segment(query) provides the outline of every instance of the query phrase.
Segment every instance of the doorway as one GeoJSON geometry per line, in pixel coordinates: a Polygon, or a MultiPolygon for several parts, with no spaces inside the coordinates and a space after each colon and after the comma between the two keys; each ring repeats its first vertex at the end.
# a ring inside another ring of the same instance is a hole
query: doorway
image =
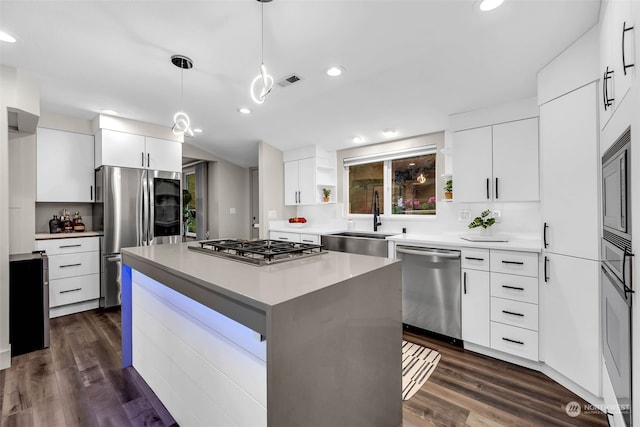
{"type": "Polygon", "coordinates": [[[259,217],[259,181],[258,168],[251,168],[250,171],[251,178],[250,185],[250,232],[249,234],[251,239],[258,239],[260,234],[259,223],[258,219],[259,217]]]}

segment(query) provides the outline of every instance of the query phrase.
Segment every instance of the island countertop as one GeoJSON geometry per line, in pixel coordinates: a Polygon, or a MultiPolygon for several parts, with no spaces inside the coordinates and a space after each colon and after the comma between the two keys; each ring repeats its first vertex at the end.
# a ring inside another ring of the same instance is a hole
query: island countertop
{"type": "Polygon", "coordinates": [[[126,248],[122,249],[123,263],[148,276],[169,285],[174,289],[211,308],[220,309],[213,305],[216,296],[242,304],[264,313],[272,307],[389,265],[400,261],[391,259],[338,252],[327,251],[320,255],[262,266],[257,266],[191,251],[187,248],[194,242],[126,248]]]}

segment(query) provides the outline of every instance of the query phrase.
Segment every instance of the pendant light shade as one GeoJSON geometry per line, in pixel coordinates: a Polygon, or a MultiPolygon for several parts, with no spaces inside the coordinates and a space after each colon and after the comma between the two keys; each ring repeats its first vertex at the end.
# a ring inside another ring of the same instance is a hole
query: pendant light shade
{"type": "Polygon", "coordinates": [[[190,126],[190,118],[183,110],[183,101],[184,87],[183,74],[185,69],[191,69],[193,66],[193,62],[188,57],[181,55],[173,55],[171,58],[171,62],[177,67],[181,68],[181,101],[180,110],[174,114],[172,132],[176,135],[187,135],[193,138],[194,134],[190,126]]]}
{"type": "Polygon", "coordinates": [[[264,3],[270,2],[272,0],[256,0],[262,3],[261,8],[261,62],[260,73],[253,80],[250,87],[250,94],[253,101],[258,104],[264,103],[266,96],[272,91],[274,80],[272,76],[268,74],[266,67],[264,64],[264,3]]]}

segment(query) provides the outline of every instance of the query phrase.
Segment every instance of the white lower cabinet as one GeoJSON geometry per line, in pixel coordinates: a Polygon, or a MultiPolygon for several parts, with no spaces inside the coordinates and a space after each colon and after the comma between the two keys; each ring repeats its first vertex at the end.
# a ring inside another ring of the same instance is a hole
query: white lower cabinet
{"type": "Polygon", "coordinates": [[[316,234],[304,233],[284,232],[278,231],[270,231],[270,239],[273,240],[285,241],[297,243],[316,244],[320,244],[320,235],[316,234]]]}
{"type": "Polygon", "coordinates": [[[488,249],[462,248],[462,341],[487,347],[534,361],[538,360],[538,329],[539,322],[538,299],[538,254],[533,252],[525,252],[488,249]]]}
{"type": "Polygon", "coordinates": [[[50,317],[55,317],[99,307],[100,293],[100,272],[99,237],[72,237],[46,240],[36,240],[36,250],[43,250],[47,253],[49,261],[49,295],[50,317]]]}
{"type": "Polygon", "coordinates": [[[545,278],[541,282],[540,294],[541,316],[541,336],[544,352],[541,357],[547,365],[595,395],[600,396],[601,361],[600,342],[600,296],[599,285],[600,263],[596,261],[545,252],[544,266],[545,278]]]}
{"type": "Polygon", "coordinates": [[[463,248],[461,252],[462,264],[462,298],[461,302],[462,320],[462,337],[463,341],[489,347],[490,343],[490,283],[489,262],[489,249],[477,249],[463,248]]]}

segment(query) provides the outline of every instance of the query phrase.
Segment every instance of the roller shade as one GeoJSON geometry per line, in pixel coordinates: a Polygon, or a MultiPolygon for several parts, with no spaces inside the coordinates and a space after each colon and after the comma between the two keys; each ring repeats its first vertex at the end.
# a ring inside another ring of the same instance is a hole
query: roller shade
{"type": "Polygon", "coordinates": [[[435,154],[437,150],[435,145],[430,145],[428,146],[414,147],[409,149],[399,150],[362,156],[351,157],[343,159],[343,166],[346,167],[357,165],[377,162],[389,160],[394,160],[431,154],[435,154]]]}

